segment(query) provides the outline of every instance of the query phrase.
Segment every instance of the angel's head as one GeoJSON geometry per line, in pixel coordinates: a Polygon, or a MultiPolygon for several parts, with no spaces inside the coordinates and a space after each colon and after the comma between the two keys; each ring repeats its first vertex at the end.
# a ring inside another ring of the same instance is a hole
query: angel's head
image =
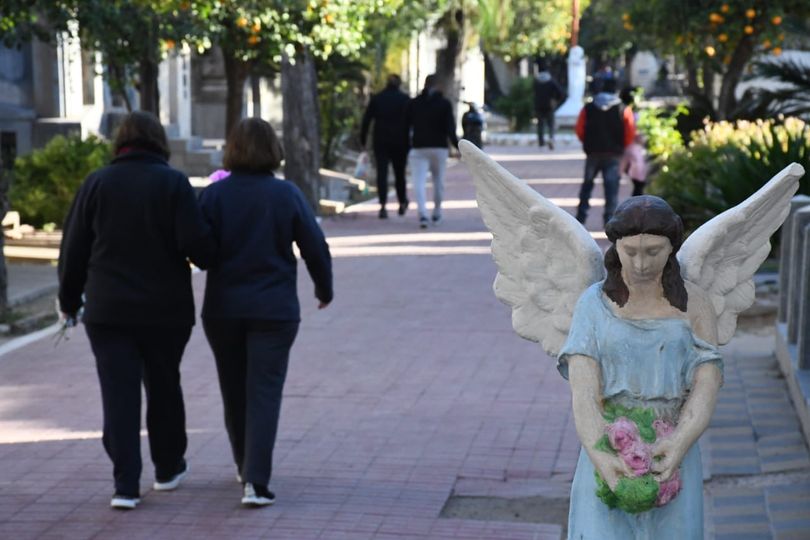
{"type": "Polygon", "coordinates": [[[623,276],[623,263],[627,265],[625,273],[642,280],[651,275],[660,276],[665,296],[672,306],[685,312],[688,298],[676,255],[683,241],[684,230],[682,220],[663,199],[653,196],[645,195],[629,198],[618,207],[604,229],[612,244],[604,256],[607,275],[603,288],[605,294],[621,307],[628,301],[629,291],[623,276]]]}

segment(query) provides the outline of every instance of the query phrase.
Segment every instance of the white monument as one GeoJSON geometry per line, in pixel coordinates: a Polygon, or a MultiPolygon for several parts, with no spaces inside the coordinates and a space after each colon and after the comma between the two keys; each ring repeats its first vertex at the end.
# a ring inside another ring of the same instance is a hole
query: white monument
{"type": "Polygon", "coordinates": [[[642,87],[647,94],[654,89],[658,77],[659,63],[653,52],[648,51],[640,51],[634,55],[633,59],[630,66],[630,80],[632,85],[642,87]]]}
{"type": "Polygon", "coordinates": [[[583,105],[583,101],[585,93],[586,79],[586,64],[584,50],[578,45],[571,48],[567,61],[568,67],[567,71],[568,75],[568,93],[566,101],[556,110],[555,115],[558,126],[573,126],[583,105]]]}

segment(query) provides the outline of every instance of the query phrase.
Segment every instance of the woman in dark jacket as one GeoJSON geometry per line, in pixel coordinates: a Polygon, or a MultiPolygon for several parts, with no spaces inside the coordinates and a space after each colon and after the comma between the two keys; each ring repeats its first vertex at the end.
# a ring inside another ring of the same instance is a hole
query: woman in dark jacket
{"type": "Polygon", "coordinates": [[[77,193],[65,223],[59,263],[59,305],[64,315],[74,320],[83,306],[83,320],[95,358],[101,387],[104,418],[103,444],[114,465],[115,494],[110,506],[129,510],[139,503],[139,481],[142,467],[140,451],[141,383],[145,386],[147,402],[147,426],[152,460],[155,466],[155,490],[174,490],[188,469],[184,457],[187,443],[183,397],[180,382],[179,364],[195,318],[188,258],[204,268],[215,255],[215,243],[186,176],[168,165],[169,151],[165,133],[156,116],[138,111],[127,116],[119,129],[114,143],[115,157],[111,164],[89,175],[77,193]]]}
{"type": "Polygon", "coordinates": [[[290,350],[298,330],[300,314],[297,292],[297,263],[292,244],[296,242],[313,282],[320,308],[325,308],[333,297],[330,253],[322,232],[301,191],[292,183],[275,178],[272,173],[280,164],[283,152],[271,125],[257,117],[241,120],[229,134],[222,163],[232,173],[229,177],[206,188],[201,197],[202,211],[211,224],[221,249],[208,272],[202,316],[204,330],[215,356],[224,406],[225,422],[240,480],[244,482],[242,503],[249,506],[271,505],[276,497],[268,489],[282,396],[290,350]]]}

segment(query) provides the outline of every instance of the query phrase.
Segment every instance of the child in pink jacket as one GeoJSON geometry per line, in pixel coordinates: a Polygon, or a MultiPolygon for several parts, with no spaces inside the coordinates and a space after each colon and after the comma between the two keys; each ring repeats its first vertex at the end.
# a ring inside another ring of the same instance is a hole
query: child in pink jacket
{"type": "Polygon", "coordinates": [[[620,165],[620,171],[628,175],[632,181],[633,185],[633,189],[632,196],[638,196],[643,194],[646,181],[647,173],[646,153],[643,135],[637,131],[634,137],[633,142],[626,147],[620,165]]]}

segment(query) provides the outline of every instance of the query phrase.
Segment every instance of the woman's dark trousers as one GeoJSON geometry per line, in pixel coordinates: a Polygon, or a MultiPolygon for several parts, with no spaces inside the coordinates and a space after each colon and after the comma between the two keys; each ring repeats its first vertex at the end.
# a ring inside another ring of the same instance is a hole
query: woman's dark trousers
{"type": "Polygon", "coordinates": [[[184,403],[180,380],[179,365],[191,332],[191,327],[127,326],[114,326],[89,323],[85,325],[95,359],[101,388],[103,411],[103,445],[113,463],[116,494],[139,496],[139,481],[142,469],[140,434],[141,422],[141,382],[145,388],[147,405],[146,418],[151,457],[155,466],[156,478],[169,478],[182,470],[187,444],[184,403]]]}
{"type": "Polygon", "coordinates": [[[272,474],[272,463],[281,405],[283,386],[286,378],[290,349],[297,334],[299,323],[242,319],[218,319],[206,318],[203,322],[206,335],[215,357],[223,401],[226,427],[231,444],[234,460],[243,481],[264,486],[268,485],[272,474]]]}

